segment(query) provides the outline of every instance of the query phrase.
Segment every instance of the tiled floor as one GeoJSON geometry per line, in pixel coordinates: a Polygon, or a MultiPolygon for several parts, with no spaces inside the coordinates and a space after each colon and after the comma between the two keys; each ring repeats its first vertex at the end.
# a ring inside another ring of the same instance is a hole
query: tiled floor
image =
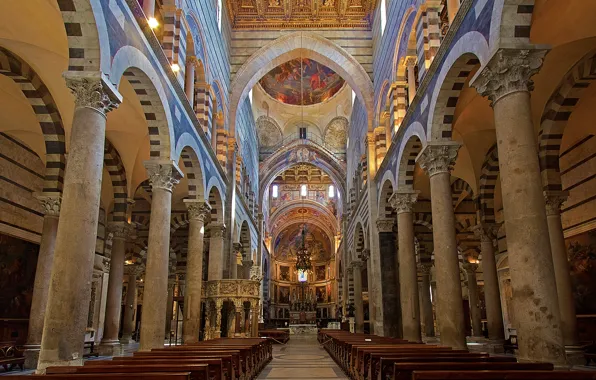
{"type": "Polygon", "coordinates": [[[294,334],[286,345],[274,345],[273,350],[273,359],[265,368],[258,377],[259,380],[264,379],[270,380],[313,379],[347,379],[347,377],[335,363],[328,354],[318,343],[316,339],[316,335],[304,335],[294,336],[294,334]]]}

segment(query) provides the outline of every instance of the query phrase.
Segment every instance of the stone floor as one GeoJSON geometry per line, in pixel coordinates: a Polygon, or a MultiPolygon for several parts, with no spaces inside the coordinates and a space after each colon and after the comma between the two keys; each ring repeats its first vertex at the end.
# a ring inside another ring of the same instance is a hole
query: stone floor
{"type": "Polygon", "coordinates": [[[318,343],[315,335],[292,335],[290,341],[285,345],[273,345],[273,359],[264,369],[258,377],[258,379],[277,380],[306,379],[348,379],[342,371],[331,358],[329,355],[318,343]]]}

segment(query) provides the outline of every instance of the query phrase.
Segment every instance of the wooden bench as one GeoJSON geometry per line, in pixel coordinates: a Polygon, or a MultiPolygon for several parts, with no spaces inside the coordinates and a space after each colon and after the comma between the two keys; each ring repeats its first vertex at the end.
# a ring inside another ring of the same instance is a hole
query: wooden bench
{"type": "Polygon", "coordinates": [[[217,355],[215,356],[211,356],[180,358],[157,358],[149,356],[150,357],[131,357],[115,361],[108,360],[90,361],[85,363],[85,366],[127,365],[133,366],[156,365],[171,365],[175,367],[181,364],[208,364],[210,377],[219,378],[220,371],[224,380],[237,380],[232,365],[232,360],[231,356],[223,356],[217,355]]]}
{"type": "Polygon", "coordinates": [[[284,343],[284,344],[288,342],[290,338],[289,333],[288,331],[270,329],[266,330],[259,330],[258,335],[259,333],[259,337],[272,338],[273,338],[273,343],[279,343],[277,342],[284,343]]]}
{"type": "Polygon", "coordinates": [[[3,343],[0,347],[0,364],[4,369],[5,372],[12,371],[15,367],[19,367],[23,371],[25,358],[23,356],[23,352],[17,348],[16,344],[10,343],[3,343]]]}
{"type": "Polygon", "coordinates": [[[441,372],[448,371],[483,371],[487,370],[500,371],[508,371],[512,370],[519,371],[553,371],[553,365],[549,363],[497,363],[493,362],[459,363],[448,362],[442,363],[430,363],[395,363],[392,380],[412,380],[412,372],[417,371],[437,371],[441,372]]]}
{"type": "Polygon", "coordinates": [[[115,373],[103,374],[99,373],[87,374],[57,374],[45,375],[41,377],[37,375],[13,376],[14,375],[3,376],[3,379],[12,379],[14,380],[25,379],[64,380],[132,380],[142,379],[143,380],[191,380],[190,372],[156,373],[146,373],[143,372],[139,373],[115,373]]]}
{"type": "MultiPolygon", "coordinates": [[[[141,378],[139,374],[146,373],[151,373],[155,374],[162,373],[189,373],[188,380],[213,380],[210,375],[207,364],[185,364],[173,366],[169,365],[157,365],[153,364],[136,366],[126,365],[114,365],[110,364],[105,366],[71,366],[49,367],[46,370],[46,374],[50,375],[85,374],[108,374],[112,375],[121,374],[135,374],[137,378],[141,378]]],[[[220,377],[215,379],[221,379],[221,373],[220,377]]]]}
{"type": "Polygon", "coordinates": [[[596,379],[596,372],[588,371],[489,371],[480,372],[468,371],[414,371],[412,374],[412,380],[592,380],[596,379]]]}
{"type": "Polygon", "coordinates": [[[586,362],[586,366],[590,366],[590,364],[593,360],[594,363],[596,363],[596,353],[585,353],[584,355],[586,362]]]}

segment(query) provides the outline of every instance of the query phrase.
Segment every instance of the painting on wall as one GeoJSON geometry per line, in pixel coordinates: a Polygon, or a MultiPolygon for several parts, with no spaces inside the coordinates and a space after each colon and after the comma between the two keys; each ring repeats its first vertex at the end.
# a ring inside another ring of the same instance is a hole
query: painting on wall
{"type": "Polygon", "coordinates": [[[345,82],[341,76],[326,66],[307,58],[301,59],[294,59],[284,63],[276,67],[264,76],[259,82],[265,92],[275,99],[283,103],[293,105],[311,105],[323,102],[331,98],[344,86],[345,82]]]}
{"type": "Polygon", "coordinates": [[[290,281],[290,268],[286,266],[280,266],[280,280],[285,281],[290,281]]]}
{"type": "Polygon", "coordinates": [[[596,314],[596,231],[592,231],[587,233],[581,234],[566,240],[570,268],[570,272],[574,289],[574,293],[576,312],[579,315],[596,314]]]}
{"type": "Polygon", "coordinates": [[[321,286],[316,288],[316,298],[318,303],[322,303],[327,301],[326,291],[326,287],[325,286],[321,286]]]}
{"type": "Polygon", "coordinates": [[[290,291],[289,287],[280,287],[280,298],[279,302],[282,303],[289,303],[290,299],[290,291]]]}
{"type": "Polygon", "coordinates": [[[323,265],[324,266],[317,266],[315,270],[316,277],[316,281],[320,281],[325,280],[325,268],[327,268],[323,265]]]}
{"type": "Polygon", "coordinates": [[[0,234],[0,290],[0,318],[28,318],[30,310],[32,297],[39,245],[5,235],[0,234]]]}

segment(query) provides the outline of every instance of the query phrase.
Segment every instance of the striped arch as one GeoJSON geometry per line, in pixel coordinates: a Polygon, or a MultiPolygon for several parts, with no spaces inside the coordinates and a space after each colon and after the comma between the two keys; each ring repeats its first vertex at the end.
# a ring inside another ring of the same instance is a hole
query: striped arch
{"type": "Polygon", "coordinates": [[[213,186],[209,192],[209,196],[208,200],[211,207],[211,223],[224,223],[223,204],[221,195],[217,187],[213,186]]]}
{"type": "Polygon", "coordinates": [[[530,37],[530,33],[535,0],[495,0],[492,11],[491,19],[491,23],[496,24],[494,29],[491,24],[490,45],[491,49],[495,50],[500,47],[495,45],[508,46],[527,46],[531,44],[530,37]]]}
{"type": "Polygon", "coordinates": [[[110,176],[114,193],[114,203],[112,219],[115,222],[127,222],[128,194],[128,190],[126,174],[121,158],[114,146],[113,146],[107,138],[104,145],[104,166],[110,176]]]}
{"type": "Polygon", "coordinates": [[[251,242],[250,229],[246,220],[242,222],[240,233],[240,242],[242,246],[242,255],[244,260],[251,260],[251,242]]]}
{"type": "Polygon", "coordinates": [[[383,184],[380,192],[378,212],[379,212],[379,217],[384,218],[391,218],[396,221],[397,215],[395,211],[389,203],[389,198],[393,195],[394,191],[392,182],[388,178],[383,184]]]}
{"type": "Polygon", "coordinates": [[[494,196],[499,174],[499,165],[497,144],[495,143],[488,151],[481,169],[481,175],[479,181],[479,200],[478,204],[480,221],[484,223],[495,223],[494,196]]]}
{"type": "Polygon", "coordinates": [[[188,181],[188,199],[196,199],[203,200],[205,199],[204,192],[204,183],[201,165],[196,154],[191,147],[187,147],[182,150],[180,157],[185,167],[185,176],[188,181]]]}
{"type": "Polygon", "coordinates": [[[596,78],[596,51],[593,50],[582,58],[569,70],[560,84],[551,96],[545,107],[541,120],[541,130],[539,134],[539,155],[542,177],[543,189],[549,191],[562,191],[559,163],[559,156],[561,143],[565,128],[582,95],[596,78]]]}
{"type": "Polygon", "coordinates": [[[459,204],[465,199],[469,197],[472,198],[473,196],[473,191],[470,185],[464,180],[458,177],[451,185],[452,198],[453,204],[455,210],[459,204]],[[465,193],[464,198],[460,199],[460,197],[465,193]]]}
{"type": "Polygon", "coordinates": [[[478,58],[472,53],[465,53],[458,58],[449,69],[444,79],[441,83],[433,112],[432,122],[429,135],[430,139],[435,141],[446,140],[451,140],[455,112],[459,97],[471,72],[480,62],[478,58]]]}
{"type": "Polygon", "coordinates": [[[413,223],[419,225],[425,226],[427,228],[432,231],[432,213],[428,212],[414,212],[413,215],[413,223]]]}
{"type": "Polygon", "coordinates": [[[410,138],[401,152],[401,157],[398,162],[399,162],[397,181],[398,182],[397,189],[413,189],[414,179],[414,173],[416,162],[416,158],[421,151],[423,146],[418,136],[411,136],[410,138]]]}
{"type": "MultiPolygon", "coordinates": [[[[405,79],[405,73],[399,73],[401,63],[403,58],[407,55],[410,37],[416,37],[413,28],[415,19],[419,13],[416,6],[410,6],[404,13],[396,41],[396,48],[393,57],[391,78],[395,80],[405,79]],[[415,35],[412,36],[412,31],[415,35]]],[[[416,52],[412,52],[413,55],[416,55],[416,52]]]]}
{"type": "Polygon", "coordinates": [[[185,213],[178,213],[172,216],[170,226],[170,234],[173,235],[178,229],[186,227],[190,222],[188,218],[188,213],[184,212],[185,213]]]}
{"type": "Polygon", "coordinates": [[[56,104],[50,92],[36,72],[22,59],[8,50],[0,47],[0,73],[12,79],[19,87],[29,102],[38,121],[45,141],[46,157],[46,163],[43,188],[43,192],[61,192],[63,187],[65,163],[65,135],[62,120],[56,104]]]}
{"type": "Polygon", "coordinates": [[[360,261],[362,260],[362,254],[365,247],[365,238],[363,228],[362,226],[359,222],[356,226],[354,236],[354,243],[355,255],[354,259],[360,261]]]}
{"type": "Polygon", "coordinates": [[[208,59],[207,52],[205,48],[207,46],[201,26],[195,13],[191,11],[191,12],[186,15],[186,20],[189,26],[189,31],[192,38],[194,53],[195,56],[202,62],[205,75],[205,78],[208,78],[209,73],[208,66],[208,59]]]}

